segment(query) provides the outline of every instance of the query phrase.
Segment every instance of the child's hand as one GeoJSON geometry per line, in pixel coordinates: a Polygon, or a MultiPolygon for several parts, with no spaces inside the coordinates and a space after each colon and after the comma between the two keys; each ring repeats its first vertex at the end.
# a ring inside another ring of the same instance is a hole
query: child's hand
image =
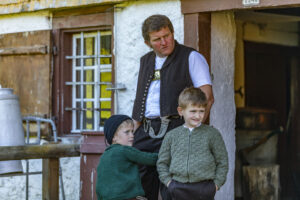
{"type": "Polygon", "coordinates": [[[218,189],[219,189],[217,185],[216,186],[216,191],[218,191],[218,189]]]}
{"type": "Polygon", "coordinates": [[[167,184],[167,187],[169,187],[170,182],[171,184],[171,179],[167,184]]]}

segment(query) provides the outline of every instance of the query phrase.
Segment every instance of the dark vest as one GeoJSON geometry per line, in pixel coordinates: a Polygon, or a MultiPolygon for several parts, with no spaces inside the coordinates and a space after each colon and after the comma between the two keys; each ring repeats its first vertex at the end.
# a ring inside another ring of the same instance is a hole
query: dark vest
{"type": "MultiPolygon", "coordinates": [[[[178,105],[178,99],[180,92],[184,89],[193,85],[189,72],[189,55],[194,49],[181,45],[175,42],[175,48],[171,55],[169,55],[167,59],[164,63],[160,71],[160,112],[161,116],[178,115],[177,109],[178,105]]],[[[142,121],[145,111],[145,105],[149,87],[153,78],[155,69],[155,53],[152,51],[142,57],[140,61],[140,68],[137,87],[136,97],[133,109],[132,118],[137,121],[142,121]]]]}

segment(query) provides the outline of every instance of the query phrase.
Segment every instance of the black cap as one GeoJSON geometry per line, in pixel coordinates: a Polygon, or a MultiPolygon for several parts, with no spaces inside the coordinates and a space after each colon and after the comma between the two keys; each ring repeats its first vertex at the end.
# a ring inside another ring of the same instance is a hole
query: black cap
{"type": "Polygon", "coordinates": [[[117,129],[120,125],[124,121],[129,119],[132,120],[129,116],[125,115],[113,115],[105,121],[104,128],[104,134],[106,139],[109,144],[112,144],[112,140],[117,129]]]}

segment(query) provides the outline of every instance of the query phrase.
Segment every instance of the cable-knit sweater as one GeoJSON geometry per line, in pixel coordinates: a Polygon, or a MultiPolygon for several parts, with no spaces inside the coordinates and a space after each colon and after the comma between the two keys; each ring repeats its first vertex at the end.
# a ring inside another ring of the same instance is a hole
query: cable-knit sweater
{"type": "Polygon", "coordinates": [[[101,157],[97,170],[97,176],[96,191],[98,200],[121,200],[133,198],[137,196],[142,196],[145,194],[143,189],[141,183],[138,167],[138,164],[151,165],[155,165],[157,160],[157,153],[152,153],[144,152],[140,151],[133,147],[116,144],[113,144],[107,148],[101,157]]]}
{"type": "Polygon", "coordinates": [[[220,188],[224,184],[228,170],[228,157],[225,145],[220,132],[216,129],[203,123],[201,126],[194,128],[191,132],[187,127],[181,126],[176,128],[167,133],[164,139],[159,152],[159,157],[157,163],[157,168],[160,180],[166,185],[171,179],[184,183],[192,183],[207,180],[213,180],[216,185],[220,188]]]}

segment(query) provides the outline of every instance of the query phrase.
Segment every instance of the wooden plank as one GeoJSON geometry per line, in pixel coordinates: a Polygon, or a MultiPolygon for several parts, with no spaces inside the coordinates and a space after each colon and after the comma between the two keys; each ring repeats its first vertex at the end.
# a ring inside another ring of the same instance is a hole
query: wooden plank
{"type": "MultiPolygon", "coordinates": [[[[24,115],[32,115],[32,114],[46,117],[50,115],[51,97],[51,85],[49,80],[51,80],[51,53],[42,54],[44,50],[38,49],[43,46],[46,47],[51,47],[51,30],[43,30],[41,31],[35,31],[4,34],[0,35],[0,48],[6,49],[7,51],[11,48],[15,49],[18,55],[13,55],[12,51],[10,56],[4,56],[0,55],[0,84],[4,87],[13,89],[15,94],[19,97],[20,102],[21,112],[24,115]],[[30,53],[30,55],[21,55],[24,54],[30,53]],[[25,48],[30,47],[29,50],[25,48]],[[36,52],[40,51],[40,53],[36,52]]],[[[47,128],[42,127],[42,134],[47,133],[47,128]]]]}
{"type": "Polygon", "coordinates": [[[4,48],[0,48],[0,56],[15,55],[29,55],[42,54],[46,54],[50,51],[48,51],[48,47],[44,45],[33,45],[35,46],[30,46],[14,47],[4,48]]]}
{"type": "Polygon", "coordinates": [[[199,52],[203,54],[203,55],[206,59],[210,67],[211,56],[210,58],[211,50],[211,14],[209,13],[199,13],[199,40],[198,38],[199,44],[199,52]]]}
{"type": "Polygon", "coordinates": [[[0,149],[0,161],[7,160],[12,160],[31,159],[49,158],[68,157],[75,157],[80,155],[80,145],[78,144],[46,144],[46,145],[14,146],[1,146],[0,149]]]}
{"type": "Polygon", "coordinates": [[[238,12],[235,12],[235,19],[238,20],[246,22],[265,23],[275,23],[292,22],[296,22],[300,21],[300,17],[297,16],[283,15],[271,13],[262,13],[251,11],[242,11],[238,12]]]}
{"type": "Polygon", "coordinates": [[[58,200],[59,198],[59,159],[57,158],[53,158],[49,159],[43,159],[43,165],[42,184],[42,199],[45,200],[58,200]]]}
{"type": "Polygon", "coordinates": [[[53,29],[60,29],[65,28],[63,29],[72,28],[81,28],[103,26],[108,25],[112,25],[113,23],[113,12],[106,12],[104,13],[100,13],[83,15],[73,16],[69,16],[53,18],[53,20],[52,25],[53,29]]]}
{"type": "Polygon", "coordinates": [[[194,13],[192,14],[188,14],[184,15],[184,44],[197,50],[199,50],[199,41],[198,37],[199,31],[199,15],[198,13],[194,13]]]}
{"type": "Polygon", "coordinates": [[[210,60],[211,38],[211,17],[210,13],[196,13],[194,14],[188,14],[184,15],[184,44],[193,48],[197,50],[202,54],[203,54],[207,61],[210,66],[210,60]]]}
{"type": "Polygon", "coordinates": [[[300,6],[300,0],[282,0],[278,1],[270,0],[260,0],[260,1],[259,5],[251,6],[245,6],[242,4],[242,0],[221,0],[223,1],[217,0],[181,0],[181,5],[182,13],[184,14],[202,12],[207,12],[218,11],[238,9],[249,9],[266,8],[287,7],[295,7],[300,6]]]}
{"type": "Polygon", "coordinates": [[[74,8],[74,7],[68,9],[58,10],[54,10],[53,12],[53,16],[54,18],[67,16],[84,15],[96,13],[110,12],[110,11],[112,12],[114,8],[114,4],[106,4],[108,5],[92,6],[78,7],[74,8]]]}

